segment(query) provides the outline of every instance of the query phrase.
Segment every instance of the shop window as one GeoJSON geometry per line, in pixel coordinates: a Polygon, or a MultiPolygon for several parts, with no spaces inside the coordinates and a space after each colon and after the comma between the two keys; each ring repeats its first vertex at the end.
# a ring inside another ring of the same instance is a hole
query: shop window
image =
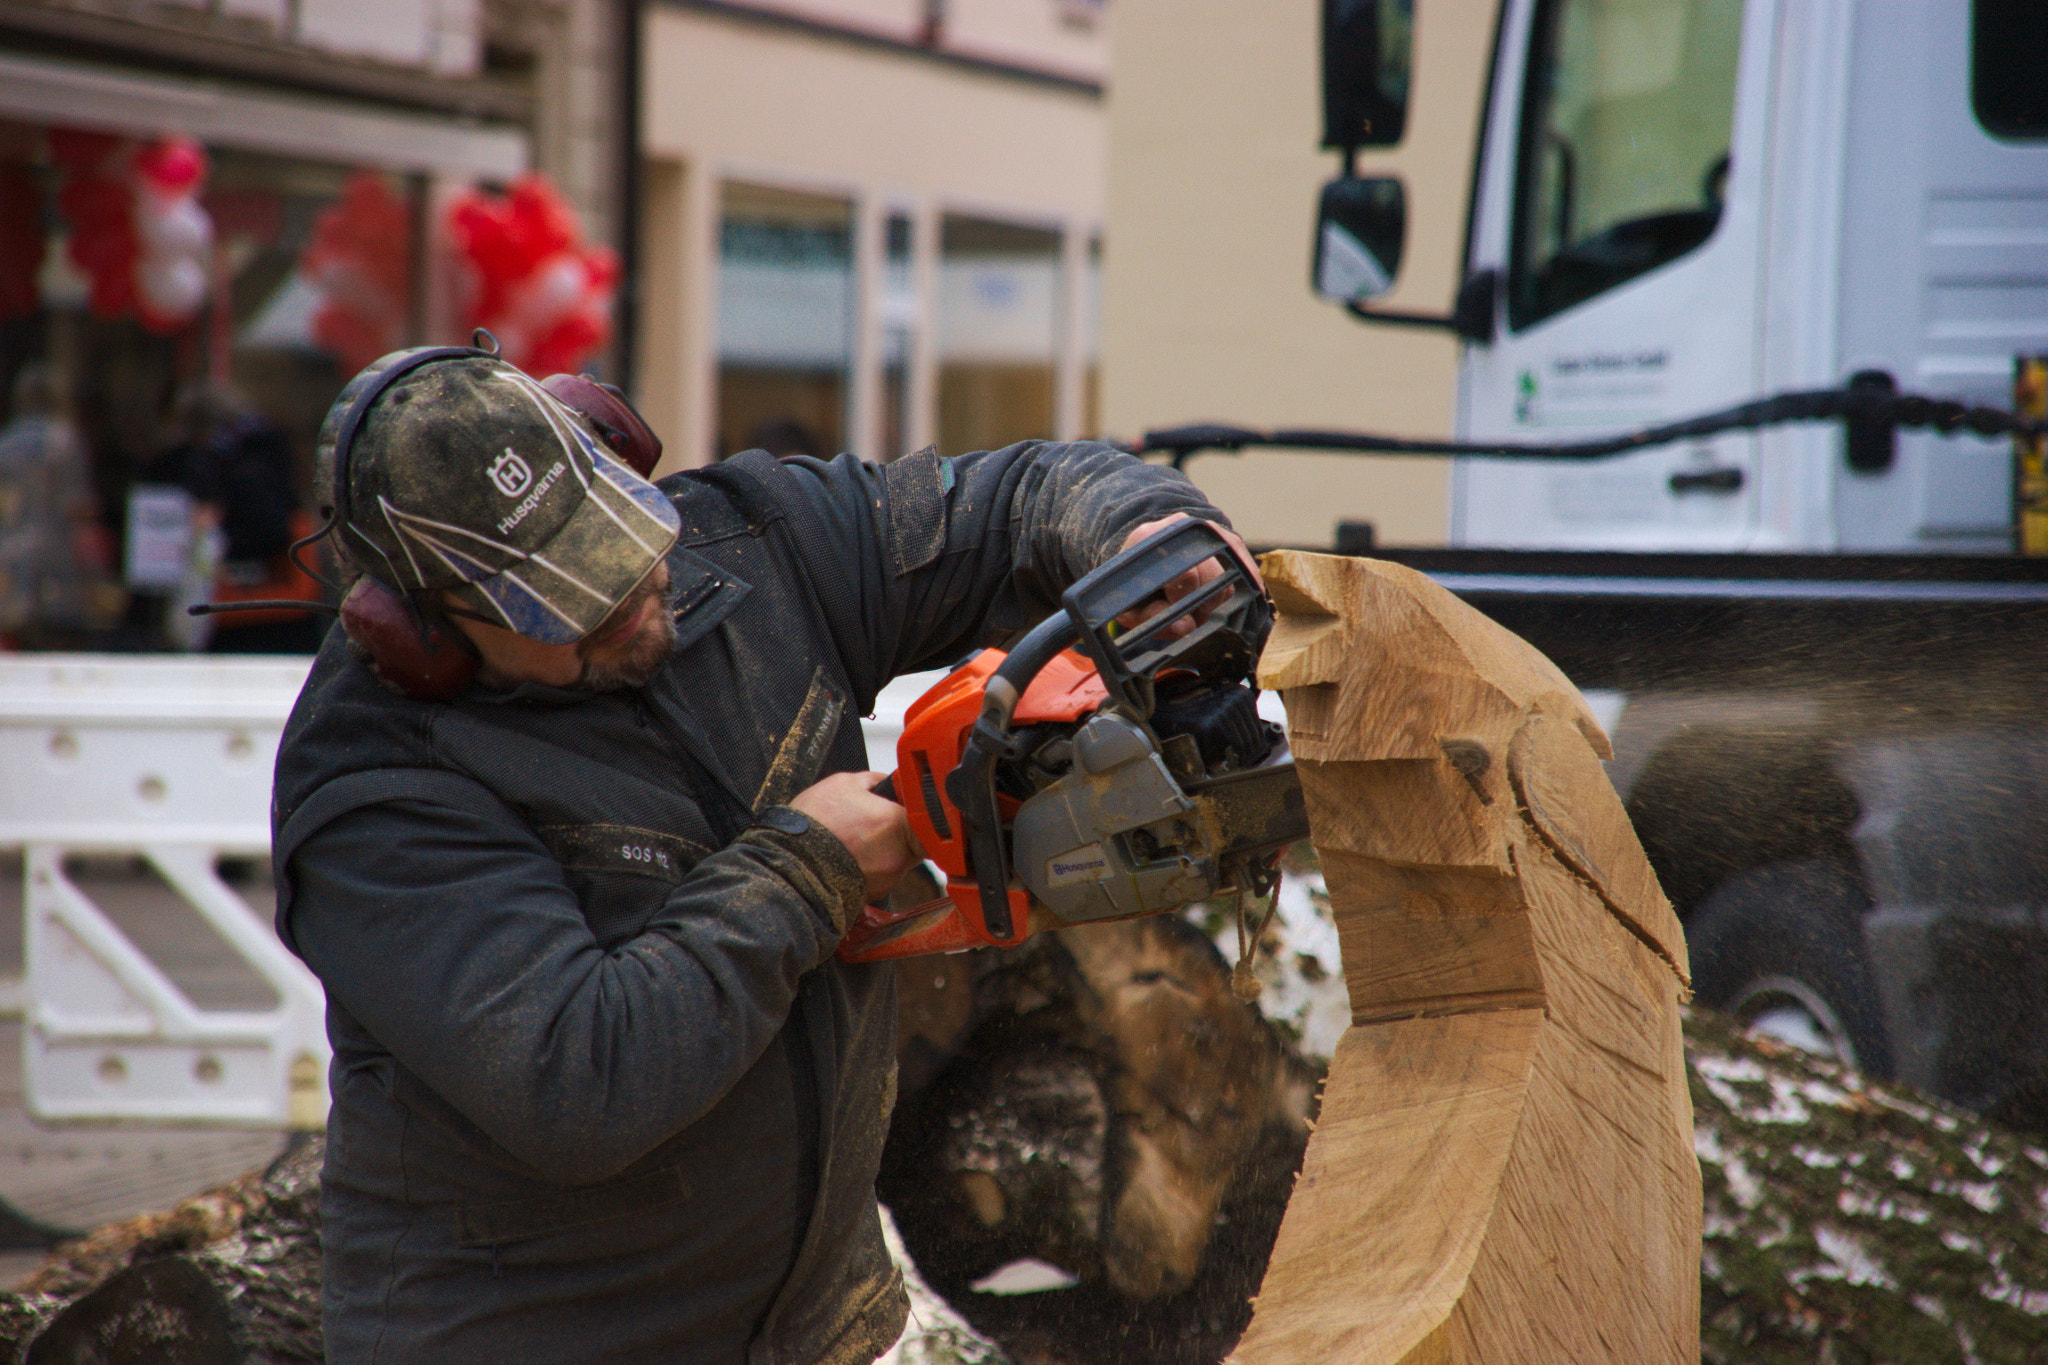
{"type": "MultiPolygon", "coordinates": [[[[0,636],[15,645],[97,649],[256,648],[286,637],[252,616],[196,623],[176,609],[184,601],[234,595],[232,580],[269,581],[271,533],[277,525],[311,526],[313,453],[319,424],[347,378],[368,359],[418,338],[418,260],[412,244],[422,191],[417,181],[362,173],[339,165],[209,147],[189,198],[199,211],[172,227],[192,268],[178,316],[146,316],[152,285],[129,257],[74,253],[74,239],[94,235],[80,180],[106,180],[115,210],[100,218],[138,221],[131,157],[155,142],[0,122],[0,177],[8,212],[0,246],[9,285],[0,304],[0,421],[15,429],[31,417],[22,404],[53,405],[82,464],[93,524],[75,561],[90,580],[83,611],[42,612],[0,607],[0,636]],[[355,187],[374,192],[380,211],[372,248],[322,285],[308,266],[317,240],[355,187]],[[190,448],[246,428],[267,471],[259,509],[241,492],[254,481],[240,466],[192,476],[190,448]],[[177,552],[173,499],[138,497],[137,490],[186,488],[196,507],[190,552],[177,552]],[[165,576],[182,553],[191,566],[188,583],[165,582],[165,576]],[[105,287],[123,268],[133,277],[128,294],[105,287]],[[140,506],[147,524],[130,528],[140,506]]],[[[300,595],[311,582],[278,579],[282,592],[243,595],[300,595]]]]}
{"type": "Polygon", "coordinates": [[[805,454],[828,457],[846,448],[853,290],[851,205],[848,201],[732,182],[723,190],[719,276],[717,457],[760,446],[778,455],[805,454]]]}
{"type": "Polygon", "coordinates": [[[1056,232],[976,218],[949,215],[942,220],[936,321],[938,357],[938,430],[940,450],[949,453],[1000,447],[1022,439],[1052,437],[1055,425],[1055,364],[1060,306],[1060,238],[1056,232]]]}

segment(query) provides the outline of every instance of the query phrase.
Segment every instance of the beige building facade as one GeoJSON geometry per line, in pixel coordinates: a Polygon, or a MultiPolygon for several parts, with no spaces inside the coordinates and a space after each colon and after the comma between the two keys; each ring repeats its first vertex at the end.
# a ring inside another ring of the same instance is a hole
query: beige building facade
{"type": "Polygon", "coordinates": [[[1046,436],[1075,437],[1097,428],[1096,297],[1104,198],[1102,91],[1107,72],[1109,12],[1101,0],[803,0],[771,5],[654,0],[642,9],[640,222],[634,394],[667,444],[664,469],[692,466],[749,447],[886,460],[931,443],[951,452],[1046,436]]]}
{"type": "MultiPolygon", "coordinates": [[[[1122,435],[1203,420],[1253,427],[1336,428],[1428,437],[1448,434],[1453,416],[1456,348],[1448,333],[1361,323],[1309,292],[1309,255],[1320,187],[1340,171],[1338,155],[1319,150],[1319,0],[1271,0],[1255,5],[1213,0],[1117,0],[1108,119],[1108,207],[1102,325],[1104,430],[1122,435]]],[[[1379,302],[1389,309],[1447,314],[1463,249],[1472,139],[1494,26],[1493,0],[1418,6],[1408,137],[1396,147],[1359,152],[1359,174],[1402,176],[1409,203],[1408,251],[1397,291],[1379,302]]],[[[1370,522],[1381,544],[1440,545],[1447,531],[1447,466],[1441,460],[1262,451],[1195,456],[1185,468],[1254,543],[1328,546],[1340,521],[1370,522]]]]}

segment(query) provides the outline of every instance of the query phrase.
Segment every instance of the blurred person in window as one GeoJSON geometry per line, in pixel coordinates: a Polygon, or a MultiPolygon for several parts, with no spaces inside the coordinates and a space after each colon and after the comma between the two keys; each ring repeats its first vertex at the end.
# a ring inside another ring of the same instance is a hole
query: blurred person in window
{"type": "Polygon", "coordinates": [[[21,369],[13,384],[10,418],[0,433],[0,644],[25,648],[80,647],[96,621],[96,593],[105,564],[105,541],[92,492],[84,447],[62,410],[55,382],[46,366],[32,362],[21,369]]]}
{"type": "MultiPolygon", "coordinates": [[[[184,489],[193,502],[193,563],[200,582],[194,596],[217,602],[311,597],[316,585],[288,556],[289,545],[313,529],[293,486],[291,445],[283,430],[231,386],[200,380],[182,388],[172,407],[172,444],[151,468],[152,480],[184,489]]],[[[209,617],[210,631],[194,633],[182,618],[184,602],[175,598],[163,625],[175,640],[216,653],[311,653],[318,649],[322,632],[314,615],[303,611],[243,611],[209,617]]]]}

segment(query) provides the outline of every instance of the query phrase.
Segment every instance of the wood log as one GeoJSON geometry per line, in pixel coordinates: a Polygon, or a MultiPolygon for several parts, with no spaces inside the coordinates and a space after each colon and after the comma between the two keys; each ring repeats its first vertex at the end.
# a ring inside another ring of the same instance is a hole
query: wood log
{"type": "Polygon", "coordinates": [[[1280,691],[1341,938],[1353,1022],[1336,1049],[1317,1124],[1247,1330],[1231,1359],[1250,1365],[1300,1362],[1694,1361],[1699,1355],[1701,1196],[1679,1014],[1688,986],[1684,938],[1601,767],[1608,742],[1568,679],[1532,648],[1419,574],[1392,564],[1280,551],[1264,563],[1280,618],[1260,666],[1260,685],[1280,691]]]}
{"type": "Polygon", "coordinates": [[[0,1359],[30,1365],[79,1361],[116,1365],[298,1365],[322,1360],[318,1199],[324,1140],[316,1137],[290,1147],[270,1167],[203,1193],[167,1211],[109,1225],[62,1247],[13,1294],[0,1296],[0,1359]]]}
{"type": "Polygon", "coordinates": [[[1030,1365],[1143,1360],[1148,1365],[1215,1365],[1242,1332],[1306,1141],[1306,1114],[1318,1075],[1255,1009],[1232,995],[1230,968],[1200,928],[1165,915],[1041,934],[1015,950],[905,961],[901,967],[908,1057],[943,1049],[948,1061],[924,1087],[903,1090],[877,1184],[920,1271],[974,1326],[1030,1365]],[[1056,1269],[1075,1283],[1024,1295],[976,1292],[976,1283],[1020,1260],[1056,1269]],[[963,986],[971,999],[971,1026],[955,1037],[933,1024],[957,1012],[935,1000],[963,986]]]}

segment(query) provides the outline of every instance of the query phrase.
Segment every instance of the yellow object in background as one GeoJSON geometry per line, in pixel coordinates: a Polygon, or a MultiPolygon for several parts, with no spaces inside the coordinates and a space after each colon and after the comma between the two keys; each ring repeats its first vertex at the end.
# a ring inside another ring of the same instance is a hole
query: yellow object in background
{"type": "MultiPolygon", "coordinates": [[[[2024,556],[2048,556],[2048,435],[2014,434],[2014,519],[2016,552],[2024,556]]],[[[2014,408],[2018,415],[2038,420],[2048,417],[2048,356],[2017,356],[2014,383],[2014,408]]]]}

